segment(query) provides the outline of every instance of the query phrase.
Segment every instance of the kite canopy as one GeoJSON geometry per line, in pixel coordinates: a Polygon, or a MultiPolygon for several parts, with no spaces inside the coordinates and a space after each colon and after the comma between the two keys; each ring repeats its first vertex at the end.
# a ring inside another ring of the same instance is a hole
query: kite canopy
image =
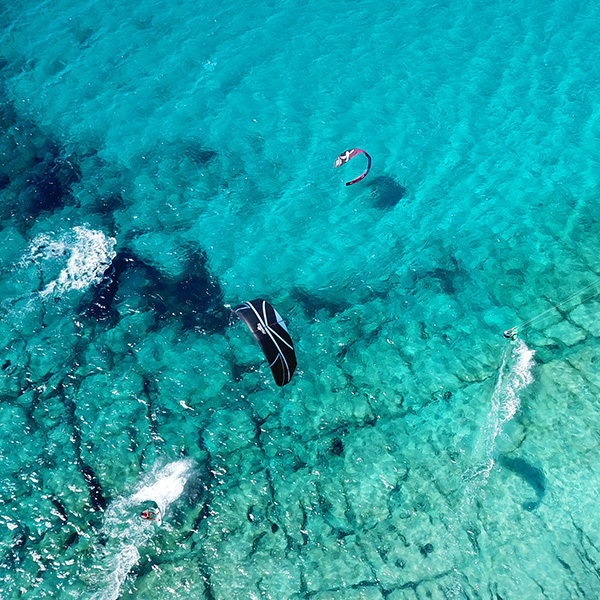
{"type": "Polygon", "coordinates": [[[297,364],[294,348],[288,329],[282,318],[277,312],[267,301],[260,299],[255,299],[237,306],[232,309],[244,322],[261,348],[269,364],[275,381],[278,386],[282,386],[290,382],[297,364]]]}
{"type": "Polygon", "coordinates": [[[369,171],[371,167],[371,157],[363,150],[356,148],[346,151],[338,156],[335,161],[334,168],[336,168],[347,162],[355,156],[362,153],[367,157],[368,161],[367,167],[363,174],[356,178],[352,180],[345,183],[346,186],[351,185],[361,180],[366,176],[369,171]]]}

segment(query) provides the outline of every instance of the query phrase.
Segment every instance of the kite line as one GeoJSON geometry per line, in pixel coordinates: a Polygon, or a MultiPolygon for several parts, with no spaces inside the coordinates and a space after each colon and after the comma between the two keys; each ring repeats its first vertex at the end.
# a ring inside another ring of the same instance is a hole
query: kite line
{"type": "MultiPolygon", "coordinates": [[[[539,314],[511,328],[504,331],[504,337],[511,340],[516,340],[519,333],[530,326],[536,321],[556,309],[566,304],[584,292],[593,288],[600,284],[600,277],[595,281],[580,289],[566,298],[539,314]]],[[[578,304],[581,304],[597,295],[600,291],[599,287],[593,294],[581,300],[578,304]]]]}

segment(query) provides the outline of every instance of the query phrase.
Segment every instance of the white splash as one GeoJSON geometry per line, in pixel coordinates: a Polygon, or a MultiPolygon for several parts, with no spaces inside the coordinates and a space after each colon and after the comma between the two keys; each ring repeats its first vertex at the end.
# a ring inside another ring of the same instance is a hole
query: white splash
{"type": "Polygon", "coordinates": [[[156,503],[164,516],[167,507],[180,496],[187,481],[192,464],[190,460],[181,460],[166,465],[160,472],[160,478],[156,479],[154,482],[144,486],[130,498],[130,502],[137,503],[152,501],[156,503]]]}
{"type": "Polygon", "coordinates": [[[498,436],[502,433],[504,424],[511,420],[516,413],[521,403],[520,394],[533,380],[532,371],[534,363],[533,357],[535,352],[527,347],[523,341],[517,340],[510,352],[510,346],[505,350],[499,371],[498,379],[491,398],[491,407],[480,433],[474,452],[475,464],[464,473],[463,478],[467,481],[482,476],[485,482],[494,464],[494,455],[498,436]]]}
{"type": "Polygon", "coordinates": [[[108,236],[101,231],[94,230],[81,226],[76,226],[70,231],[57,238],[53,238],[45,234],[40,234],[32,241],[28,252],[21,262],[41,262],[42,270],[46,262],[60,265],[61,270],[57,278],[50,282],[40,293],[44,297],[54,293],[63,293],[70,290],[78,290],[85,289],[100,279],[116,255],[115,249],[116,239],[108,236]]]}
{"type": "Polygon", "coordinates": [[[168,520],[168,507],[180,497],[193,468],[193,462],[188,458],[167,464],[161,468],[154,469],[143,478],[137,491],[130,496],[117,499],[106,510],[102,532],[107,539],[106,543],[102,549],[101,566],[103,577],[91,586],[96,590],[91,596],[87,592],[84,598],[94,600],[116,600],[120,595],[120,591],[127,575],[140,558],[138,548],[147,542],[156,532],[156,523],[140,518],[141,504],[153,501],[160,509],[163,521],[168,520]]]}

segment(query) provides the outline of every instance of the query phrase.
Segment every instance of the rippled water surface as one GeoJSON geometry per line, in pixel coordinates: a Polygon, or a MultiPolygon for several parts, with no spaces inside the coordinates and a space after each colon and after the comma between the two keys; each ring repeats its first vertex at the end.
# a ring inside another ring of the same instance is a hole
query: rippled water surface
{"type": "Polygon", "coordinates": [[[152,1],[121,3],[24,0],[0,6],[0,342],[0,593],[1,598],[365,600],[483,599],[487,600],[600,598],[600,533],[596,521],[600,484],[600,346],[598,160],[600,152],[599,8],[595,2],[356,2],[212,3],[152,1]],[[290,384],[278,388],[253,337],[229,309],[252,298],[267,298],[285,318],[296,348],[298,368],[290,384]],[[360,156],[334,171],[335,156],[357,146],[374,159],[370,174],[354,186],[343,186],[365,168],[360,156]],[[517,341],[504,340],[503,330],[524,323],[517,341]],[[143,509],[161,513],[162,523],[139,518],[143,509]]]}

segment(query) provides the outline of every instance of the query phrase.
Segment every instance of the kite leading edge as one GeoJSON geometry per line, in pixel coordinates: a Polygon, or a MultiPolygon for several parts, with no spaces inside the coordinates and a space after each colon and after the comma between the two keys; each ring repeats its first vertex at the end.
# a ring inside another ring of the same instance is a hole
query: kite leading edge
{"type": "Polygon", "coordinates": [[[346,151],[341,154],[337,157],[335,161],[334,168],[336,168],[347,162],[355,156],[362,153],[367,157],[368,161],[367,167],[363,174],[356,178],[352,180],[345,183],[346,186],[351,185],[361,180],[366,176],[369,171],[371,167],[371,158],[368,153],[361,149],[355,148],[346,151]]]}
{"type": "Polygon", "coordinates": [[[293,343],[286,325],[279,313],[267,301],[260,299],[255,299],[236,306],[232,310],[243,320],[262,350],[269,364],[275,381],[279,387],[289,383],[296,367],[297,363],[293,343]]]}

